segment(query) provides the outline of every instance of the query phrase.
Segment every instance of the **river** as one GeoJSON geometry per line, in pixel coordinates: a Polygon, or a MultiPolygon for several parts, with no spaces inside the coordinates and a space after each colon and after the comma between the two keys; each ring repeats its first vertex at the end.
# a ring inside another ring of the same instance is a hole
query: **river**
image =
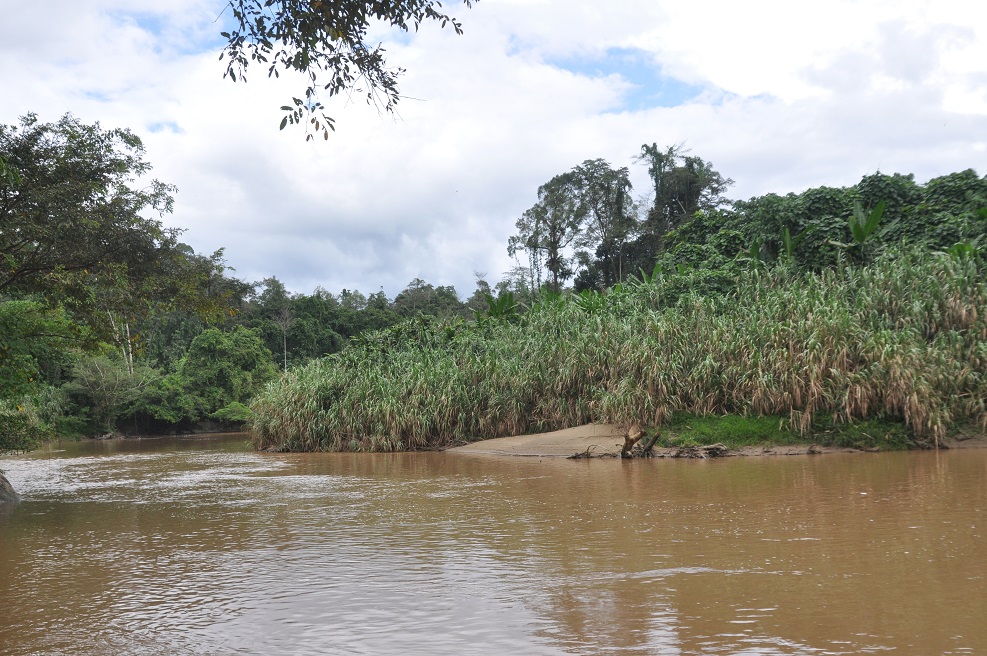
{"type": "Polygon", "coordinates": [[[265,454],[251,451],[242,435],[60,444],[41,452],[0,458],[0,465],[24,501],[0,508],[0,654],[368,654],[489,655],[620,654],[987,654],[987,450],[716,459],[705,461],[513,458],[445,453],[387,454],[265,454]]]}

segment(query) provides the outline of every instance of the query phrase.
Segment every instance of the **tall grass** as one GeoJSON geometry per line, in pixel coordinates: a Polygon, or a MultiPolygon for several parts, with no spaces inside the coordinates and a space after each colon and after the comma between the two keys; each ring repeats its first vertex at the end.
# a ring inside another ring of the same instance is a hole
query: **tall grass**
{"type": "Polygon", "coordinates": [[[442,447],[451,443],[599,422],[663,424],[675,413],[788,416],[793,429],[805,433],[821,416],[838,424],[874,417],[902,420],[919,440],[936,443],[958,422],[975,422],[987,428],[987,293],[981,263],[976,258],[906,252],[889,255],[866,267],[844,266],[819,273],[795,273],[784,267],[740,272],[731,288],[714,293],[694,294],[681,274],[659,274],[646,282],[634,281],[600,297],[576,296],[546,299],[514,323],[496,320],[441,325],[418,321],[364,337],[342,352],[296,369],[268,385],[252,406],[256,414],[252,427],[256,447],[283,450],[398,450],[442,447]]]}

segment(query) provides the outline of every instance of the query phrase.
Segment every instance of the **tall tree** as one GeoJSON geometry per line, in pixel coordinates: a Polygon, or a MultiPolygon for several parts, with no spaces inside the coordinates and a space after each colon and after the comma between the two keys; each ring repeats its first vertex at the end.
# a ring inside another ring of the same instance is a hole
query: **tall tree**
{"type": "Polygon", "coordinates": [[[625,277],[629,271],[627,258],[628,242],[637,226],[630,194],[632,188],[627,167],[615,169],[605,159],[586,160],[572,171],[578,181],[582,211],[586,213],[585,226],[578,244],[584,249],[579,255],[583,265],[598,272],[598,284],[604,287],[611,287],[625,277]]]}
{"type": "MultiPolygon", "coordinates": [[[[283,106],[282,130],[287,124],[305,124],[328,139],[329,130],[334,130],[334,119],[327,115],[320,100],[320,91],[326,92],[330,98],[344,92],[365,94],[368,101],[391,113],[400,98],[397,80],[404,69],[388,67],[382,45],[368,43],[368,30],[372,21],[380,21],[407,32],[429,22],[452,27],[457,34],[462,34],[462,26],[456,19],[441,10],[442,4],[436,0],[383,0],[371,2],[360,0],[228,0],[236,28],[221,35],[228,40],[220,59],[227,58],[227,75],[234,81],[245,80],[246,69],[253,63],[266,67],[268,76],[278,77],[281,72],[296,71],[304,74],[309,80],[303,97],[294,97],[289,105],[283,106]]],[[[468,9],[476,0],[463,0],[468,9]]]]}
{"type": "Polygon", "coordinates": [[[133,183],[151,168],[143,159],[143,147],[138,137],[126,130],[103,130],[98,124],[86,126],[68,114],[54,124],[41,124],[33,113],[22,118],[19,126],[0,126],[0,152],[18,173],[19,182],[0,181],[0,292],[50,290],[76,291],[84,278],[124,267],[136,272],[146,270],[158,262],[162,252],[175,247],[177,232],[141,215],[147,210],[163,213],[171,210],[173,187],[154,181],[145,188],[135,188],[133,183]]]}
{"type": "Polygon", "coordinates": [[[733,179],[725,178],[713,168],[712,163],[695,156],[686,156],[680,146],[669,146],[661,150],[653,143],[642,145],[640,155],[635,158],[637,162],[646,164],[652,181],[654,194],[653,203],[643,223],[640,236],[633,247],[636,267],[650,270],[660,252],[666,248],[666,235],[688,221],[698,212],[712,212],[727,203],[724,193],[733,183],[733,179]]]}
{"type": "Polygon", "coordinates": [[[567,252],[581,234],[588,207],[582,200],[580,179],[573,170],[556,176],[538,189],[538,202],[524,213],[516,223],[518,234],[509,239],[508,251],[512,257],[522,250],[527,251],[531,268],[546,268],[550,274],[552,290],[558,293],[563,283],[573,275],[572,256],[567,252]]]}
{"type": "Polygon", "coordinates": [[[288,370],[288,360],[287,341],[288,333],[295,321],[295,317],[290,305],[284,305],[274,317],[274,321],[282,331],[283,363],[284,372],[288,370]]]}
{"type": "Polygon", "coordinates": [[[679,157],[680,146],[669,146],[662,150],[658,148],[656,142],[650,145],[644,144],[641,148],[641,154],[635,158],[636,162],[647,164],[654,191],[653,205],[649,211],[645,222],[651,226],[651,231],[659,236],[669,231],[673,218],[669,216],[670,210],[675,209],[674,205],[670,206],[666,199],[673,196],[672,190],[671,173],[675,167],[679,157]]]}

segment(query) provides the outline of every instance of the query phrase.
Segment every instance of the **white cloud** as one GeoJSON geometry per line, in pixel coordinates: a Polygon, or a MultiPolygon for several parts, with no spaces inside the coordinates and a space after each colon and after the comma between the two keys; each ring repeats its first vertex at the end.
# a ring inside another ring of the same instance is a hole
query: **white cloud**
{"type": "Polygon", "coordinates": [[[296,79],[268,80],[263,70],[253,70],[246,85],[223,80],[217,39],[221,0],[171,0],[149,6],[136,0],[19,4],[0,26],[0,62],[4,75],[0,122],[10,123],[29,110],[50,121],[67,111],[109,127],[130,127],[144,138],[155,177],[179,185],[175,214],[167,221],[187,228],[186,240],[203,253],[225,246],[228,259],[247,280],[276,275],[295,291],[310,292],[317,286],[398,293],[414,276],[470,294],[475,270],[495,280],[510,266],[505,247],[517,216],[534,201],[537,186],[585,159],[600,157],[630,168],[639,194],[648,191],[645,170],[631,161],[642,143],[685,144],[735,181],[734,197],[798,190],[822,184],[849,185],[873,170],[914,172],[920,180],[971,167],[987,173],[987,14],[967,2],[818,2],[678,3],[641,0],[607,4],[585,0],[482,0],[471,11],[452,6],[467,32],[461,37],[432,25],[402,39],[382,30],[391,64],[407,68],[397,117],[381,116],[357,97],[327,102],[339,128],[329,142],[305,143],[301,130],[278,131],[279,106],[302,89],[296,79]],[[634,85],[658,83],[604,59],[616,49],[635,52],[674,84],[688,84],[704,92],[674,107],[640,107],[629,100],[649,97],[634,85]]]}

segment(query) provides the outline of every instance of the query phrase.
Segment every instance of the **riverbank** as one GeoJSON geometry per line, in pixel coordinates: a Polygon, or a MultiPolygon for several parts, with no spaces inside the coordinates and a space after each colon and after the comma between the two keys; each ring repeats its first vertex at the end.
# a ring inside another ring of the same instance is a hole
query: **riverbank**
{"type": "MultiPolygon", "coordinates": [[[[784,266],[737,270],[722,279],[725,288],[684,293],[695,280],[675,273],[630,281],[604,294],[584,293],[545,298],[518,318],[482,317],[476,322],[408,322],[392,330],[362,336],[343,351],[289,371],[271,383],[253,400],[251,430],[257,449],[279,451],[380,451],[433,450],[473,441],[588,424],[669,426],[678,416],[760,418],[775,429],[768,444],[790,444],[822,436],[821,446],[896,449],[935,446],[958,426],[987,424],[984,341],[987,336],[987,287],[977,260],[907,252],[863,266],[848,265],[818,272],[797,273],[784,266]],[[862,423],[866,433],[876,417],[890,426],[872,440],[852,433],[862,423]]],[[[765,444],[766,426],[757,426],[751,435],[745,431],[743,442],[728,443],[714,433],[694,435],[694,444],[658,444],[671,447],[724,443],[728,447],[765,444]]]]}
{"type": "MultiPolygon", "coordinates": [[[[563,430],[544,433],[488,439],[447,449],[451,453],[495,455],[500,456],[555,457],[562,458],[585,457],[620,457],[626,430],[613,424],[589,424],[563,430]]],[[[796,444],[770,444],[726,446],[722,449],[703,450],[712,445],[691,442],[670,446],[654,446],[650,456],[666,458],[685,457],[798,455],[879,451],[875,446],[834,446],[808,442],[796,444]]],[[[987,448],[987,435],[981,432],[961,431],[942,441],[939,448],[987,448]]]]}

